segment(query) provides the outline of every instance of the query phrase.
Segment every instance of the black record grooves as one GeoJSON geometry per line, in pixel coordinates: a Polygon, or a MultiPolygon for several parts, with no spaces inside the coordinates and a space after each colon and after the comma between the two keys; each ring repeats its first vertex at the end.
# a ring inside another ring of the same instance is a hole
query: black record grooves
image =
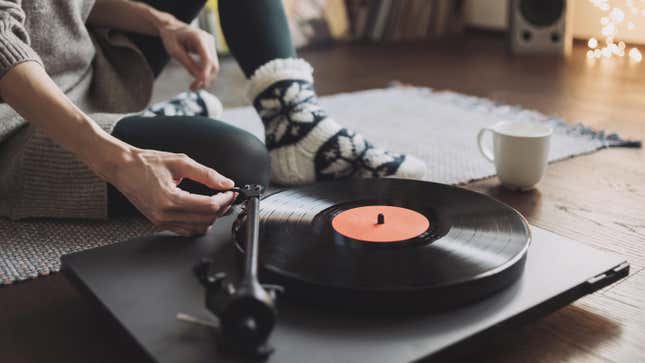
{"type": "MultiPolygon", "coordinates": [[[[447,308],[478,300],[508,285],[517,279],[522,272],[530,238],[529,228],[525,220],[516,210],[485,195],[446,185],[420,181],[389,179],[362,180],[326,182],[287,190],[266,196],[261,200],[260,221],[260,277],[262,282],[282,284],[285,288],[287,297],[313,304],[358,311],[406,311],[447,308]],[[428,230],[414,238],[396,243],[375,243],[358,241],[343,236],[333,230],[330,223],[334,216],[345,210],[364,205],[388,205],[409,208],[422,214],[431,222],[428,230]]],[[[237,226],[243,228],[245,222],[241,219],[237,226]]],[[[236,233],[238,242],[243,233],[236,233]]]]}

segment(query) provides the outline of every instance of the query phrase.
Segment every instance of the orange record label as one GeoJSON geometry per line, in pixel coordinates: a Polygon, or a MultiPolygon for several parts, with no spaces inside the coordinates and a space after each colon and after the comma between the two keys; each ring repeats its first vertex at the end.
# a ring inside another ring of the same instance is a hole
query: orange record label
{"type": "Polygon", "coordinates": [[[400,207],[380,205],[366,206],[354,208],[344,211],[335,216],[332,221],[332,226],[335,231],[346,237],[362,241],[383,243],[404,241],[418,236],[425,232],[429,228],[430,224],[427,218],[420,213],[410,209],[400,207]]]}

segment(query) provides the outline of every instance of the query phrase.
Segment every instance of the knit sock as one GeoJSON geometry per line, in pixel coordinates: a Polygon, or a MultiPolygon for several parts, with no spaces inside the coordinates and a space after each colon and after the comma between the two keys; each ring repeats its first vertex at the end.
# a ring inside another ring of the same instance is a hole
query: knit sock
{"type": "Polygon", "coordinates": [[[154,104],[144,111],[143,116],[203,116],[216,119],[221,117],[223,110],[223,106],[217,97],[205,90],[182,92],[169,100],[154,104]]]}
{"type": "Polygon", "coordinates": [[[318,181],[357,177],[363,178],[394,177],[417,179],[422,178],[426,171],[425,163],[418,159],[409,155],[394,153],[374,146],[359,134],[343,127],[331,118],[319,105],[313,86],[313,69],[308,63],[300,59],[289,58],[270,61],[256,70],[251,79],[248,95],[264,123],[266,145],[271,155],[272,181],[285,185],[297,185],[318,181]]]}

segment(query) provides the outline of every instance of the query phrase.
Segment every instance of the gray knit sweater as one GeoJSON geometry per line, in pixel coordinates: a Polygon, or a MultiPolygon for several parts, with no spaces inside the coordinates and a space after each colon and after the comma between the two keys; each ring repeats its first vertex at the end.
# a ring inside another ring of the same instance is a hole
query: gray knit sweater
{"type": "MultiPolygon", "coordinates": [[[[85,22],[95,0],[0,0],[0,78],[18,64],[29,61],[38,62],[72,101],[91,116],[102,128],[109,132],[124,113],[135,112],[145,107],[149,101],[153,79],[152,73],[141,52],[122,34],[104,29],[94,30],[86,28],[85,22]]],[[[70,153],[55,144],[32,125],[28,124],[8,104],[0,103],[0,215],[16,219],[28,217],[59,217],[107,219],[106,184],[70,153]]],[[[34,107],[38,107],[38,100],[33,100],[34,107]]]]}

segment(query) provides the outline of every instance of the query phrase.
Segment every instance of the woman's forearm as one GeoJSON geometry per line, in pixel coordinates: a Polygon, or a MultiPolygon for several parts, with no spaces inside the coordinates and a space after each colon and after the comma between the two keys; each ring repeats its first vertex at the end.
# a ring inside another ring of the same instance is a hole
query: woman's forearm
{"type": "Polygon", "coordinates": [[[54,141],[69,151],[73,153],[104,179],[108,179],[111,170],[116,169],[120,162],[128,156],[131,146],[115,138],[103,130],[75,105],[68,98],[58,87],[39,64],[30,61],[19,64],[6,73],[0,80],[0,97],[27,121],[33,124],[54,141]]]}
{"type": "Polygon", "coordinates": [[[161,27],[171,27],[180,22],[172,15],[155,9],[147,4],[126,0],[97,0],[92,10],[89,15],[87,22],[90,25],[110,28],[137,33],[152,35],[158,35],[161,27]]]}

